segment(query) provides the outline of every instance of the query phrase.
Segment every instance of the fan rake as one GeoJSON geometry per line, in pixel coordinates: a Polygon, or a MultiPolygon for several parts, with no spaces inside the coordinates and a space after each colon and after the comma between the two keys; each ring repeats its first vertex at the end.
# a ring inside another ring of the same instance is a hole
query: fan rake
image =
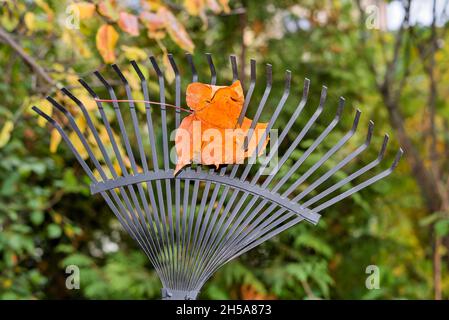
{"type": "MultiPolygon", "coordinates": [[[[117,65],[111,65],[124,89],[126,99],[118,100],[113,86],[97,71],[93,72],[108,92],[110,98],[102,99],[83,79],[78,80],[95,102],[99,112],[90,112],[82,101],[64,87],[62,92],[75,106],[68,109],[50,97],[46,98],[60,114],[49,115],[36,107],[32,108],[57,130],[91,180],[91,192],[102,196],[123,227],[139,245],[150,260],[162,283],[162,299],[195,299],[204,283],[224,264],[304,220],[314,224],[318,223],[321,211],[362,189],[389,175],[397,165],[403,152],[400,148],[390,167],[355,184],[350,183],[378,166],[386,153],[389,136],[385,135],[377,158],[338,181],[335,174],[369,147],[373,132],[373,122],[369,122],[366,139],[355,149],[331,166],[324,166],[325,162],[341,150],[356,132],[359,123],[360,111],[356,111],[351,129],[311,165],[304,169],[306,160],[333,130],[341,119],[344,103],[341,97],[334,118],[302,153],[294,152],[307,135],[311,135],[311,129],[324,110],[327,88],[323,86],[318,106],[299,132],[288,136],[305,107],[309,90],[309,80],[305,79],[302,97],[293,113],[282,123],[279,117],[290,94],[291,74],[286,71],[285,86],[281,99],[277,102],[264,133],[267,137],[277,121],[281,130],[275,143],[271,145],[263,162],[249,161],[242,164],[223,165],[218,169],[200,165],[187,166],[175,176],[170,156],[174,143],[169,135],[181,123],[182,87],[180,72],[172,55],[167,55],[175,78],[172,104],[167,103],[164,76],[153,56],[150,60],[158,80],[159,101],[150,100],[149,82],[136,62],[130,62],[140,83],[143,100],[134,100],[130,83],[117,65]],[[86,128],[82,129],[69,109],[84,117],[86,128]],[[323,167],[327,169],[311,182],[305,182],[315,173],[323,171],[323,167]],[[278,156],[279,147],[283,142],[288,144],[284,153],[278,156]],[[74,144],[74,136],[81,144],[74,144]],[[112,110],[103,104],[112,105],[112,110]]],[[[251,59],[250,80],[243,108],[238,121],[242,123],[251,102],[257,101],[257,107],[252,122],[252,130],[261,117],[272,88],[272,65],[266,65],[266,86],[261,99],[253,99],[256,82],[256,62],[251,59]]],[[[217,75],[211,54],[206,54],[210,71],[210,84],[216,85],[217,75]]],[[[191,55],[187,54],[187,62],[192,74],[192,82],[198,81],[198,74],[191,55]]],[[[230,58],[234,82],[238,77],[236,56],[230,58]]],[[[246,140],[250,140],[251,129],[246,140]]]]}

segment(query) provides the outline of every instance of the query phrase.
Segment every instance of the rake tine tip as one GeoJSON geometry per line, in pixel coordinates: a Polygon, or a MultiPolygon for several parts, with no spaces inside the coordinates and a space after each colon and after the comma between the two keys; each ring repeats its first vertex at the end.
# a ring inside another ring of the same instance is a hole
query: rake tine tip
{"type": "Polygon", "coordinates": [[[386,151],[389,139],[389,135],[385,133],[384,138],[378,157],[379,160],[383,159],[384,156],[386,151]]]}
{"type": "Polygon", "coordinates": [[[55,100],[50,96],[47,96],[46,99],[48,101],[56,108],[61,112],[67,115],[71,115],[70,114],[66,108],[65,108],[61,105],[55,100]]]}
{"type": "Polygon", "coordinates": [[[118,66],[117,64],[112,64],[112,67],[117,74],[120,78],[121,80],[125,85],[129,83],[128,82],[121,70],[118,66]]]}
{"type": "Polygon", "coordinates": [[[32,108],[33,112],[34,111],[39,115],[46,119],[46,120],[52,124],[55,124],[55,120],[45,113],[40,109],[38,107],[34,106],[32,108]]]}
{"type": "Polygon", "coordinates": [[[391,168],[391,170],[394,170],[397,166],[398,165],[401,158],[404,153],[403,149],[400,147],[396,155],[392,165],[391,168]]]}
{"type": "Polygon", "coordinates": [[[135,60],[131,60],[131,62],[130,62],[134,69],[141,81],[145,81],[146,80],[143,74],[136,61],[135,60]]]}

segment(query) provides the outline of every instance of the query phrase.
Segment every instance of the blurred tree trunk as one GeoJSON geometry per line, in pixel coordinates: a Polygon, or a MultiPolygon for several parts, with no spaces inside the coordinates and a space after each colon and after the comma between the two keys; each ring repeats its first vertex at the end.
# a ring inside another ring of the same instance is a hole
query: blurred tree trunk
{"type": "MultiPolygon", "coordinates": [[[[405,13],[400,29],[396,33],[392,48],[393,52],[391,59],[386,61],[385,71],[382,75],[375,62],[365,55],[368,66],[375,79],[379,93],[388,112],[391,125],[395,129],[400,143],[404,150],[414,178],[420,190],[427,210],[430,215],[439,212],[449,212],[448,189],[444,167],[447,161],[442,161],[445,156],[444,152],[439,152],[437,146],[438,142],[436,121],[437,113],[438,89],[435,71],[436,64],[435,55],[438,49],[439,37],[436,26],[437,17],[435,0],[433,2],[433,17],[430,29],[430,36],[418,36],[415,32],[415,28],[409,24],[410,16],[410,10],[413,0],[403,1],[405,13]],[[428,94],[423,122],[426,126],[426,130],[423,135],[421,143],[425,148],[418,147],[413,140],[412,133],[407,131],[405,127],[405,119],[401,111],[403,107],[401,101],[403,90],[410,74],[410,64],[408,60],[411,49],[410,45],[416,46],[425,75],[428,79],[428,94]]],[[[432,246],[434,298],[438,300],[442,298],[441,287],[441,253],[442,239],[434,231],[434,224],[430,224],[430,235],[432,246]]],[[[362,50],[369,50],[364,29],[366,17],[360,1],[357,1],[360,12],[362,37],[362,50]]],[[[382,33],[380,43],[383,50],[387,50],[382,33]]]]}

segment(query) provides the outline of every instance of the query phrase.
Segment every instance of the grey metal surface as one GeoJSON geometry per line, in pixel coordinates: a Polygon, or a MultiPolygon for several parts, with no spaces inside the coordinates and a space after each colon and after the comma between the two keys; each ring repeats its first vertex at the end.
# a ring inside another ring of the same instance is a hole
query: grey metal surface
{"type": "MultiPolygon", "coordinates": [[[[80,83],[95,101],[98,110],[94,112],[88,110],[85,105],[66,88],[61,90],[74,104],[69,108],[48,97],[56,112],[51,116],[33,106],[35,111],[46,119],[54,129],[58,131],[92,182],[91,192],[102,196],[124,228],[148,256],[162,282],[162,299],[195,299],[204,283],[224,264],[304,220],[313,224],[318,223],[321,211],[389,175],[397,165],[402,154],[401,148],[397,153],[392,165],[379,173],[354,183],[380,165],[386,152],[389,137],[385,135],[377,158],[338,181],[336,174],[370,147],[375,126],[370,120],[365,140],[351,152],[348,143],[355,135],[359,124],[361,112],[357,109],[350,130],[317,158],[316,152],[331,134],[342,118],[345,100],[341,97],[333,120],[322,129],[316,124],[325,110],[327,88],[323,86],[318,106],[298,133],[296,127],[301,120],[308,98],[310,81],[305,78],[303,92],[296,108],[286,121],[281,116],[289,99],[295,99],[291,93],[291,72],[286,71],[284,92],[278,101],[271,96],[272,82],[272,65],[266,65],[266,84],[260,100],[253,97],[256,85],[256,61],[250,61],[250,77],[241,114],[238,119],[239,125],[255,105],[251,126],[252,130],[260,120],[268,122],[263,137],[268,136],[271,129],[278,128],[280,132],[276,143],[270,146],[264,163],[255,162],[221,166],[218,170],[196,164],[186,167],[175,177],[173,173],[175,164],[170,162],[170,151],[174,145],[169,134],[181,124],[183,108],[169,108],[184,105],[182,80],[180,70],[173,57],[169,54],[168,59],[175,77],[172,87],[166,88],[163,74],[154,57],[149,57],[158,88],[151,93],[148,80],[136,62],[131,60],[132,69],[139,80],[144,101],[134,100],[132,88],[123,71],[115,64],[111,67],[122,86],[115,88],[96,70],[94,74],[110,97],[102,98],[81,78],[80,83]],[[71,111],[77,107],[86,121],[86,130],[81,130],[71,111]],[[79,139],[87,157],[83,157],[66,132],[73,132],[79,139]],[[281,144],[288,144],[285,153],[279,154],[278,165],[269,169],[268,164],[275,160],[281,144]],[[264,116],[269,105],[275,107],[269,118],[264,116]],[[306,137],[310,142],[307,147],[300,147],[306,137]],[[166,103],[167,89],[172,100],[166,103]],[[261,170],[270,170],[270,175],[263,175],[261,170]],[[116,91],[122,96],[127,99],[118,100],[116,91]],[[329,165],[328,160],[333,159],[334,166],[329,165]],[[114,115],[114,122],[109,115],[112,111],[114,115]]],[[[208,83],[216,85],[217,73],[211,54],[205,54],[210,73],[208,83]]],[[[187,54],[186,59],[192,82],[199,81],[199,76],[192,56],[187,54]]],[[[239,79],[236,56],[230,56],[232,81],[239,79]]],[[[249,158],[255,158],[265,139],[261,138],[257,148],[249,158]]],[[[245,139],[244,149],[248,147],[252,132],[245,139]]]]}

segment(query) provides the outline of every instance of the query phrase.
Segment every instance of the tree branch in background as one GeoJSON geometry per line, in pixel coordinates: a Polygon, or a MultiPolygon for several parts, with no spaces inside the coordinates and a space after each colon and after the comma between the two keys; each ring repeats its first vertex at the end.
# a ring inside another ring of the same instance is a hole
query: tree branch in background
{"type": "Polygon", "coordinates": [[[0,40],[11,47],[25,62],[32,70],[36,74],[50,85],[52,86],[56,84],[55,83],[48,73],[41,67],[35,59],[26,53],[19,43],[15,41],[7,31],[0,26],[0,40]]]}

